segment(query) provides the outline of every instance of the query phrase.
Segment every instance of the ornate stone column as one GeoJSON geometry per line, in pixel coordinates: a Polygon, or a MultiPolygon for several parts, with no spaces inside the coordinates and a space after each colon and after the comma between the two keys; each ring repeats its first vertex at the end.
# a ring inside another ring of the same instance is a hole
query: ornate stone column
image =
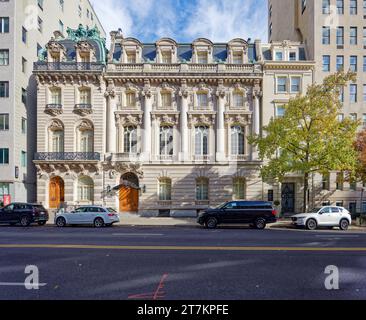
{"type": "Polygon", "coordinates": [[[145,99],[144,104],[144,110],[142,138],[142,157],[143,161],[150,161],[151,159],[152,142],[151,129],[152,122],[151,120],[152,106],[153,102],[152,100],[153,96],[149,81],[145,81],[145,85],[144,89],[142,93],[145,99]]]}
{"type": "Polygon", "coordinates": [[[188,141],[189,137],[188,132],[188,117],[187,117],[189,106],[189,91],[184,84],[180,92],[181,102],[180,124],[180,131],[181,141],[179,161],[188,161],[189,157],[188,150],[188,141]]]}
{"type": "Polygon", "coordinates": [[[220,162],[221,161],[225,161],[225,104],[226,92],[222,84],[223,83],[220,83],[216,95],[218,99],[218,117],[217,126],[216,151],[216,161],[220,162]]]}
{"type": "MultiPolygon", "coordinates": [[[[253,133],[258,136],[260,135],[261,112],[260,111],[260,99],[262,96],[262,94],[259,81],[256,81],[253,90],[253,133]]],[[[257,160],[259,159],[258,150],[256,147],[253,147],[253,160],[257,160]]]]}
{"type": "Polygon", "coordinates": [[[115,120],[116,103],[117,105],[114,83],[113,81],[109,81],[109,82],[105,96],[107,97],[107,132],[106,136],[107,138],[106,144],[107,146],[107,152],[110,153],[116,153],[117,141],[116,118],[115,120]]]}

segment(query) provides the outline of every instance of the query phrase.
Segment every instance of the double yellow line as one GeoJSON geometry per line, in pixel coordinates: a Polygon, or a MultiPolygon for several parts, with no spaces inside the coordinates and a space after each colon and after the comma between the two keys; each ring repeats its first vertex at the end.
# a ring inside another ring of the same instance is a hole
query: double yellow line
{"type": "Polygon", "coordinates": [[[153,251],[222,251],[245,252],[266,252],[264,251],[273,252],[279,251],[302,252],[366,252],[366,247],[341,247],[337,248],[317,247],[269,247],[264,246],[258,247],[249,247],[211,246],[128,246],[106,245],[86,245],[52,244],[0,244],[0,249],[63,249],[86,250],[108,250],[153,251]]]}

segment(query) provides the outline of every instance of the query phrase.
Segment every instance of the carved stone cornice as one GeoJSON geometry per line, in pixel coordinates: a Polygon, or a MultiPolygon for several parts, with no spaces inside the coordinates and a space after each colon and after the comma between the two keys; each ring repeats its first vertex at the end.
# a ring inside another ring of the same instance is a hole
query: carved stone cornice
{"type": "Polygon", "coordinates": [[[175,112],[176,113],[163,113],[153,112],[152,115],[152,119],[154,120],[158,120],[160,124],[160,125],[173,126],[177,126],[179,123],[179,113],[175,112]]]}
{"type": "Polygon", "coordinates": [[[137,126],[142,126],[143,118],[142,112],[141,114],[132,114],[120,115],[118,119],[119,124],[123,126],[123,127],[130,126],[139,127],[137,126]]]}
{"type": "Polygon", "coordinates": [[[188,127],[191,128],[198,126],[206,126],[210,127],[215,125],[216,121],[216,113],[199,114],[189,113],[188,116],[188,127]]]}
{"type": "Polygon", "coordinates": [[[247,126],[251,125],[252,121],[252,114],[246,113],[239,114],[235,114],[225,113],[225,125],[229,127],[234,125],[247,126]]]}
{"type": "Polygon", "coordinates": [[[64,129],[64,127],[61,121],[57,119],[56,119],[52,120],[52,121],[49,126],[49,130],[54,131],[63,131],[64,129]]]}

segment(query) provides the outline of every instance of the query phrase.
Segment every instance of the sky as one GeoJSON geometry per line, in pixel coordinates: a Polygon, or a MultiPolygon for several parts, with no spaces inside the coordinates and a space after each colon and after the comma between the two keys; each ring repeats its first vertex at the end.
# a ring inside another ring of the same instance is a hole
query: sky
{"type": "Polygon", "coordinates": [[[122,29],[124,37],[134,37],[145,43],[154,43],[162,37],[170,37],[181,43],[189,43],[198,38],[202,37],[207,38],[214,42],[227,42],[237,37],[245,39],[261,39],[263,43],[267,41],[267,0],[91,0],[98,15],[107,33],[113,30],[122,29]]]}

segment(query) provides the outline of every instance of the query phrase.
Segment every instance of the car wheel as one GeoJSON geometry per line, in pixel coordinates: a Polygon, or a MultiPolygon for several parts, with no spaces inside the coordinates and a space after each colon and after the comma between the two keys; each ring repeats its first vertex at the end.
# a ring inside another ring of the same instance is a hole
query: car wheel
{"type": "Polygon", "coordinates": [[[306,228],[309,230],[316,230],[317,228],[317,224],[316,220],[312,219],[309,219],[306,223],[306,228]]]}
{"type": "Polygon", "coordinates": [[[20,220],[20,223],[22,227],[27,227],[29,226],[31,222],[28,216],[22,216],[20,220]]]}
{"type": "Polygon", "coordinates": [[[60,217],[58,218],[57,218],[56,222],[56,226],[62,228],[60,227],[64,227],[66,226],[66,222],[65,218],[61,217],[60,217]]]}
{"type": "Polygon", "coordinates": [[[218,222],[216,218],[210,217],[212,218],[208,218],[205,223],[206,228],[210,229],[214,229],[217,228],[218,222]]]}
{"type": "Polygon", "coordinates": [[[96,228],[100,228],[104,226],[105,224],[104,225],[104,220],[101,218],[96,218],[94,221],[94,227],[96,228]]]}
{"type": "Polygon", "coordinates": [[[43,222],[38,222],[39,227],[40,226],[44,226],[46,223],[46,221],[41,221],[43,222]]]}
{"type": "Polygon", "coordinates": [[[347,231],[349,227],[349,221],[346,219],[342,219],[340,222],[340,229],[343,231],[347,231]]]}
{"type": "Polygon", "coordinates": [[[265,219],[261,218],[259,218],[256,220],[254,225],[257,230],[262,230],[266,228],[266,223],[265,219]]]}

